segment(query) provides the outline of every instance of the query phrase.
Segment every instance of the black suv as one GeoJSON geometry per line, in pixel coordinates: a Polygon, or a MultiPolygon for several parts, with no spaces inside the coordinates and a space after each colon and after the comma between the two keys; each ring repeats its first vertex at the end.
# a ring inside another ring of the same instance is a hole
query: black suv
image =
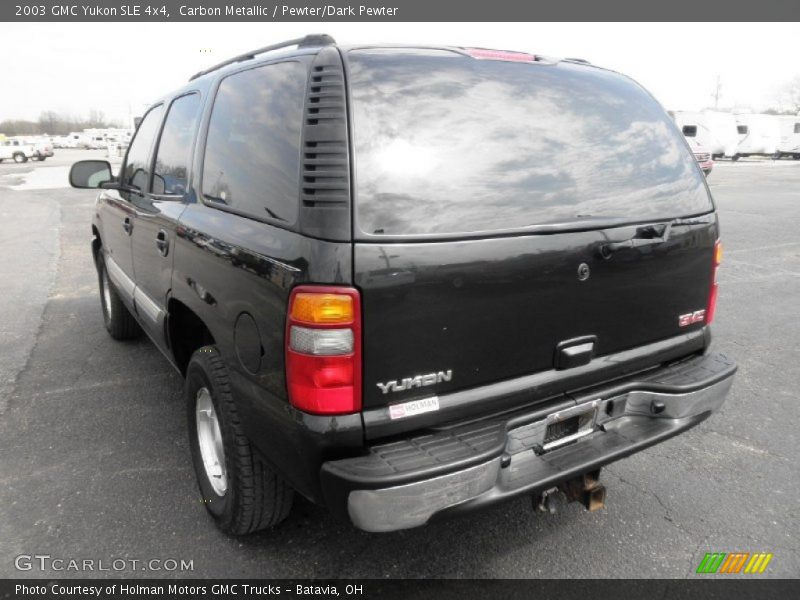
{"type": "Polygon", "coordinates": [[[70,176],[73,186],[100,188],[92,230],[104,323],[114,339],[126,339],[145,331],[184,377],[192,455],[205,505],[223,530],[239,535],[276,524],[288,515],[294,491],[349,518],[356,526],[369,531],[397,530],[527,493],[547,508],[556,492],[594,509],[603,505],[605,490],[598,480],[600,467],[700,424],[722,404],[736,368],[732,360],[708,351],[717,292],[716,273],[721,257],[717,216],[703,175],[679,131],[659,104],[633,80],[578,60],[560,60],[514,52],[452,47],[337,46],[328,36],[318,35],[259,49],[196,75],[184,87],[155,103],[143,117],[117,178],[104,160],[75,163],[70,176]]]}

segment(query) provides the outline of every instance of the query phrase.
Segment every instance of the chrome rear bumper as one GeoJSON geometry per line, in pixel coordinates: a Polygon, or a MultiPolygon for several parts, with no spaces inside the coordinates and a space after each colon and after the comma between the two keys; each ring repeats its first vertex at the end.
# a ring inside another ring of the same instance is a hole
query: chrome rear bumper
{"type": "MultiPolygon", "coordinates": [[[[516,419],[499,432],[504,438],[500,447],[479,463],[441,473],[398,485],[374,485],[364,477],[350,481],[345,494],[347,515],[358,528],[375,532],[399,530],[423,525],[434,517],[473,509],[519,495],[542,491],[578,475],[589,472],[692,428],[721,406],[732,384],[736,365],[730,360],[726,372],[708,385],[683,394],[633,388],[621,394],[604,396],[601,389],[575,405],[522,424],[516,419]],[[592,419],[590,431],[584,431],[568,444],[549,447],[545,438],[548,425],[559,419],[570,418],[576,414],[587,415],[590,410],[592,419]]],[[[340,471],[339,476],[346,479],[346,471],[340,471]]],[[[424,442],[416,445],[425,449],[424,442]]]]}

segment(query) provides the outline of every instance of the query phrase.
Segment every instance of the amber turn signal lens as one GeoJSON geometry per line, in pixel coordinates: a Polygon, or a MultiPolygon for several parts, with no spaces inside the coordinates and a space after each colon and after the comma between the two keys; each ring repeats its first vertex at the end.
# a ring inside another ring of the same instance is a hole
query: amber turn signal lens
{"type": "Polygon", "coordinates": [[[353,300],[351,296],[341,294],[297,293],[294,297],[290,315],[293,320],[311,324],[334,324],[351,323],[354,317],[353,300]]]}
{"type": "Polygon", "coordinates": [[[723,253],[722,242],[717,241],[715,245],[714,252],[714,262],[715,266],[719,266],[721,264],[723,253]]]}

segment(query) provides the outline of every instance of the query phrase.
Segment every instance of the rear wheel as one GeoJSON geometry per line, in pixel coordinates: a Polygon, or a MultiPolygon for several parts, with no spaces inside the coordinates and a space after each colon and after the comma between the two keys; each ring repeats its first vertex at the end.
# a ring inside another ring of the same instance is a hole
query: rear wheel
{"type": "Polygon", "coordinates": [[[105,326],[111,337],[117,340],[133,339],[141,335],[141,329],[135,319],[121,299],[113,284],[109,279],[102,250],[98,254],[97,263],[101,304],[105,326]]]}
{"type": "Polygon", "coordinates": [[[800,160],[800,154],[793,154],[792,156],[793,160],[800,160]]]}
{"type": "Polygon", "coordinates": [[[28,159],[23,153],[19,152],[13,155],[13,160],[17,163],[23,163],[27,162],[28,159]]]}
{"type": "Polygon", "coordinates": [[[732,161],[738,161],[740,157],[740,155],[738,154],[734,154],[731,158],[732,161]]]}
{"type": "Polygon", "coordinates": [[[233,397],[227,369],[215,346],[205,346],[194,352],[187,367],[185,391],[191,452],[203,503],[221,530],[234,535],[243,535],[278,524],[289,515],[294,492],[259,456],[244,433],[241,419],[233,397]]]}

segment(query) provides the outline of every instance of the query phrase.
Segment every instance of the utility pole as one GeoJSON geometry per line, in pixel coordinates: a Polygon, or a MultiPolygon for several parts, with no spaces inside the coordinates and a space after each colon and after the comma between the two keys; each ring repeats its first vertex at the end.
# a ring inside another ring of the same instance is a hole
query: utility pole
{"type": "Polygon", "coordinates": [[[717,77],[715,89],[714,93],[712,95],[714,99],[714,107],[717,111],[719,107],[719,98],[720,100],[722,86],[721,81],[721,77],[718,75],[717,77]]]}

